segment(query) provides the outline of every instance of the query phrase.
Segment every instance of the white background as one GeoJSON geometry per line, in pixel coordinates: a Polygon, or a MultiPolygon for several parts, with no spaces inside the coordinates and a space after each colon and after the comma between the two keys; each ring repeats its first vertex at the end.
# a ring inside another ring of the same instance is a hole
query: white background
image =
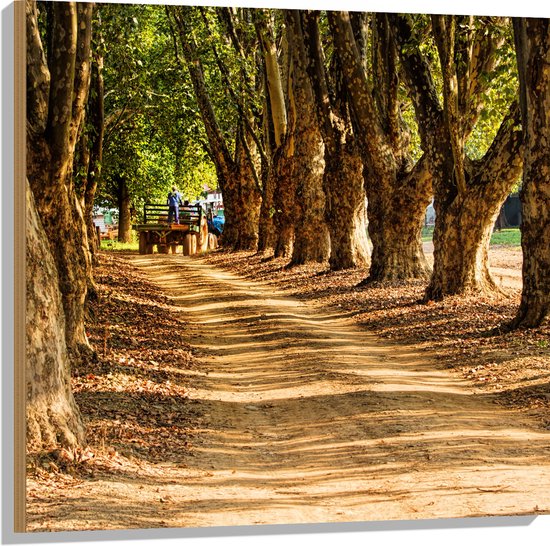
{"type": "MultiPolygon", "coordinates": [[[[293,528],[267,529],[270,534],[251,534],[261,532],[262,527],[241,529],[242,535],[237,527],[226,532],[211,530],[210,536],[198,535],[192,531],[172,530],[160,533],[152,531],[108,533],[15,535],[11,531],[12,497],[12,434],[13,374],[8,367],[12,366],[13,350],[11,321],[12,313],[13,257],[12,231],[9,216],[13,217],[13,165],[11,136],[13,132],[13,61],[13,24],[9,24],[14,9],[8,0],[0,0],[0,57],[2,61],[2,85],[0,90],[2,154],[2,177],[0,239],[2,243],[1,259],[2,357],[2,528],[1,543],[67,543],[97,541],[106,545],[164,545],[185,543],[190,546],[254,546],[289,546],[313,544],[317,546],[364,545],[450,545],[470,546],[479,544],[490,545],[520,545],[541,546],[550,543],[550,516],[540,516],[532,520],[525,518],[488,518],[476,520],[454,520],[371,524],[327,525],[293,528]]],[[[164,3],[200,3],[208,5],[238,5],[295,8],[371,10],[430,13],[455,13],[485,15],[505,15],[550,17],[550,3],[546,0],[522,0],[518,2],[490,0],[464,0],[460,2],[419,0],[373,0],[360,2],[356,0],[286,1],[223,1],[189,2],[168,0],[164,3]]]]}

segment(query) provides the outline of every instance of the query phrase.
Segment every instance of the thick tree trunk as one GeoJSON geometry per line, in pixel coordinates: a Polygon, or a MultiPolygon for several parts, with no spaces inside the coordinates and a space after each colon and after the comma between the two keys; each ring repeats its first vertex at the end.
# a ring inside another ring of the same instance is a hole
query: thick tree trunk
{"type": "Polygon", "coordinates": [[[436,220],[434,235],[434,269],[425,296],[426,300],[440,299],[450,295],[497,290],[488,270],[488,247],[491,230],[501,205],[521,174],[522,164],[522,150],[519,111],[516,104],[512,104],[486,154],[479,161],[472,161],[465,155],[465,142],[481,112],[485,94],[490,85],[495,66],[494,50],[498,45],[502,33],[475,30],[474,26],[457,24],[452,16],[432,16],[432,23],[442,68],[444,102],[441,106],[428,61],[419,49],[417,39],[406,17],[391,16],[401,49],[400,54],[407,82],[415,108],[422,147],[429,161],[433,179],[436,220]]]}
{"type": "Polygon", "coordinates": [[[25,371],[27,395],[27,447],[29,451],[46,450],[60,446],[75,447],[84,443],[85,433],[80,414],[73,397],[70,386],[70,367],[65,338],[65,319],[56,266],[45,231],[38,216],[30,187],[27,182],[26,197],[26,367],[25,371]]]}
{"type": "Polygon", "coordinates": [[[124,177],[120,177],[118,181],[118,191],[117,191],[119,215],[118,228],[118,242],[128,243],[131,242],[131,201],[130,194],[126,179],[124,177]]]}
{"type": "Polygon", "coordinates": [[[296,134],[296,153],[293,164],[293,176],[297,179],[295,213],[296,214],[294,244],[291,265],[297,265],[304,264],[310,261],[323,262],[329,258],[330,252],[330,238],[325,216],[325,208],[326,198],[323,188],[324,164],[324,148],[321,136],[315,121],[308,128],[296,134]]]}
{"type": "Polygon", "coordinates": [[[235,250],[254,250],[257,248],[258,236],[258,225],[261,197],[256,185],[249,163],[246,160],[240,163],[238,171],[238,198],[234,221],[237,225],[238,231],[238,239],[234,247],[235,250]]]}
{"type": "Polygon", "coordinates": [[[288,247],[292,244],[292,230],[288,233],[286,226],[285,202],[281,203],[280,192],[285,190],[285,185],[288,177],[281,178],[281,173],[285,170],[283,165],[279,165],[284,158],[283,147],[287,139],[287,109],[285,93],[283,89],[283,78],[279,63],[279,52],[277,48],[273,19],[268,10],[255,10],[254,15],[254,22],[262,49],[264,64],[264,83],[265,93],[263,130],[266,147],[269,151],[264,170],[259,230],[258,251],[263,253],[269,248],[273,248],[275,256],[285,255],[288,251],[288,247]]]}
{"type": "Polygon", "coordinates": [[[368,201],[369,233],[373,246],[369,276],[363,283],[384,282],[428,277],[429,269],[422,250],[421,233],[425,211],[431,197],[431,186],[427,163],[423,158],[414,166],[409,151],[409,133],[401,119],[396,47],[390,36],[390,26],[385,14],[376,15],[373,24],[373,70],[377,84],[372,90],[366,71],[366,51],[360,51],[359,44],[365,44],[365,25],[357,21],[355,34],[349,13],[343,12],[331,12],[329,18],[336,52],[343,68],[344,79],[353,107],[355,132],[359,141],[364,165],[364,180],[368,201]]]}
{"type": "Polygon", "coordinates": [[[454,184],[449,182],[458,168],[454,163],[451,153],[443,154],[444,144],[440,149],[440,156],[448,160],[434,164],[435,194],[434,205],[436,216],[433,240],[434,244],[434,268],[425,296],[427,300],[437,300],[449,295],[497,291],[499,290],[489,271],[488,251],[492,229],[501,207],[521,173],[523,164],[522,153],[522,132],[513,128],[519,126],[519,109],[516,104],[511,109],[486,155],[480,161],[467,163],[461,180],[470,180],[460,189],[462,183],[457,179],[454,184]]]}
{"type": "Polygon", "coordinates": [[[91,273],[91,262],[83,213],[72,180],[74,151],[81,125],[89,82],[89,57],[91,14],[91,4],[57,3],[52,4],[52,20],[50,52],[50,66],[46,66],[38,26],[36,3],[27,1],[27,94],[28,100],[27,177],[56,262],[65,316],[65,338],[70,355],[90,350],[84,327],[84,309],[87,290],[87,280],[91,273]]]}
{"type": "Polygon", "coordinates": [[[273,218],[275,231],[274,257],[291,258],[294,239],[295,205],[296,179],[292,170],[294,158],[294,139],[290,134],[285,143],[276,152],[273,162],[273,167],[275,172],[276,186],[273,203],[274,209],[274,214],[273,218]]]}
{"type": "Polygon", "coordinates": [[[305,49],[300,17],[296,12],[286,11],[285,15],[291,64],[289,92],[289,116],[293,146],[293,154],[291,174],[295,193],[294,197],[289,196],[293,203],[293,220],[294,242],[290,266],[303,264],[309,261],[323,262],[328,259],[330,251],[330,242],[328,229],[325,220],[325,195],[323,190],[324,160],[324,143],[319,129],[314,95],[307,70],[308,61],[305,49]]]}
{"type": "Polygon", "coordinates": [[[329,231],[331,244],[329,261],[330,269],[335,270],[367,266],[369,260],[366,218],[365,194],[363,186],[363,167],[360,157],[355,153],[344,149],[338,154],[332,156],[325,154],[324,188],[326,199],[325,219],[329,231]]]}
{"type": "Polygon", "coordinates": [[[218,180],[218,185],[222,194],[224,206],[224,212],[225,222],[222,235],[219,240],[220,245],[230,248],[235,248],[239,240],[239,232],[236,211],[240,208],[237,202],[238,196],[237,191],[236,174],[231,170],[223,169],[217,164],[218,180]]]}
{"type": "Polygon", "coordinates": [[[525,167],[521,192],[522,210],[523,288],[520,306],[512,327],[538,327],[549,316],[550,308],[550,115],[550,24],[548,19],[519,19],[514,21],[518,58],[525,144],[525,167]]]}
{"type": "Polygon", "coordinates": [[[365,194],[363,184],[363,165],[357,149],[356,136],[353,131],[349,100],[345,87],[343,66],[337,62],[330,77],[325,65],[325,59],[319,26],[319,14],[315,12],[300,12],[298,19],[302,37],[304,64],[307,69],[316,108],[319,129],[325,146],[325,167],[323,186],[326,198],[325,218],[330,236],[330,269],[335,270],[366,266],[369,260],[366,219],[365,194]]]}
{"type": "Polygon", "coordinates": [[[257,188],[248,161],[241,161],[232,165],[231,170],[224,170],[218,178],[223,197],[226,222],[224,228],[221,239],[221,244],[235,250],[253,250],[257,248],[258,238],[258,223],[261,197],[257,188]]]}
{"type": "Polygon", "coordinates": [[[259,253],[263,253],[274,246],[275,242],[275,234],[273,222],[273,218],[274,210],[273,205],[275,186],[276,183],[272,167],[266,166],[262,174],[263,184],[262,197],[260,209],[258,232],[258,245],[257,249],[259,253]]]}
{"type": "Polygon", "coordinates": [[[368,207],[368,229],[372,245],[371,263],[368,276],[362,284],[368,284],[376,282],[391,282],[415,279],[428,279],[430,270],[424,254],[421,235],[428,198],[414,187],[409,189],[404,186],[401,191],[394,189],[394,184],[385,187],[385,191],[377,189],[370,176],[366,176],[365,181],[367,187],[368,207]]]}
{"type": "Polygon", "coordinates": [[[501,202],[484,202],[477,192],[471,192],[463,199],[456,198],[449,207],[439,207],[436,200],[436,225],[434,231],[434,270],[425,296],[427,300],[437,300],[449,295],[496,291],[497,287],[489,272],[488,263],[488,248],[494,222],[501,202]]]}

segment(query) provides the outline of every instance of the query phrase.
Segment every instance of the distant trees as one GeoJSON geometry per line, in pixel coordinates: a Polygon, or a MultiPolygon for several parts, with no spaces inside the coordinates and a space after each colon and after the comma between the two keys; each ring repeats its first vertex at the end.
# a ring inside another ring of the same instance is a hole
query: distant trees
{"type": "MultiPolygon", "coordinates": [[[[252,136],[247,126],[250,120],[245,118],[245,111],[235,112],[232,139],[226,137],[219,123],[211,97],[211,92],[207,87],[204,68],[200,56],[196,34],[199,28],[198,14],[188,7],[175,7],[167,6],[167,13],[175,22],[176,36],[181,48],[193,87],[208,140],[209,154],[216,168],[219,187],[223,193],[226,216],[223,238],[225,244],[236,249],[252,249],[256,247],[258,236],[257,228],[260,203],[260,191],[253,153],[250,148],[253,143],[252,136]]],[[[246,93],[245,82],[240,80],[236,91],[243,100],[246,93]]]]}

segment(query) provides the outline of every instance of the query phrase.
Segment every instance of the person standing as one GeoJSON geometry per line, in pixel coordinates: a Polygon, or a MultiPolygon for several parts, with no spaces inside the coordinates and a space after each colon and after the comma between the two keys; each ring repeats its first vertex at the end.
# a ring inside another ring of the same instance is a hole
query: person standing
{"type": "Polygon", "coordinates": [[[168,218],[168,223],[172,223],[173,218],[174,219],[174,223],[179,224],[179,207],[181,203],[181,196],[174,185],[171,190],[168,194],[167,203],[169,207],[168,218]]]}

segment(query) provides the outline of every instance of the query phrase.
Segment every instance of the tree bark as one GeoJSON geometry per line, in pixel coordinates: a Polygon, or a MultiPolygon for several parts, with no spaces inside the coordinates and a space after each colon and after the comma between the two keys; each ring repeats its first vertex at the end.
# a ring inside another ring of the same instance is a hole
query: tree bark
{"type": "Polygon", "coordinates": [[[258,232],[258,245],[257,249],[259,253],[263,253],[274,246],[275,242],[275,235],[273,221],[273,215],[274,211],[273,204],[276,180],[271,165],[265,164],[262,170],[262,196],[260,210],[258,232]]]}
{"type": "Polygon", "coordinates": [[[27,175],[40,217],[48,236],[57,268],[65,315],[65,331],[67,347],[71,355],[90,350],[84,327],[84,308],[87,290],[87,280],[91,274],[91,262],[83,213],[72,179],[74,151],[82,122],[84,106],[89,86],[91,4],[52,3],[52,21],[49,66],[43,51],[38,23],[36,3],[28,0],[26,4],[27,24],[27,95],[28,99],[27,134],[27,175]]]}
{"type": "Polygon", "coordinates": [[[409,135],[401,119],[398,92],[399,82],[396,62],[397,52],[390,36],[389,26],[386,15],[381,14],[374,16],[372,38],[374,54],[373,70],[375,74],[376,88],[372,90],[365,68],[364,53],[360,51],[356,41],[350,15],[345,12],[333,12],[328,15],[336,52],[343,68],[344,80],[353,108],[356,135],[359,140],[364,166],[364,181],[368,202],[369,235],[373,245],[369,275],[363,283],[384,282],[428,277],[429,269],[422,249],[421,232],[426,208],[431,198],[431,177],[424,157],[414,165],[409,152],[409,135]]]}
{"type": "Polygon", "coordinates": [[[268,10],[260,9],[254,10],[255,14],[254,22],[261,42],[265,65],[266,78],[266,94],[270,104],[269,112],[272,122],[275,148],[281,147],[287,132],[287,116],[284,91],[278,61],[278,54],[274,36],[273,23],[268,10]]]}
{"type": "MultiPolygon", "coordinates": [[[[263,190],[261,220],[265,229],[270,229],[274,256],[279,257],[289,256],[292,248],[294,232],[293,198],[292,196],[294,187],[290,172],[292,147],[288,133],[287,95],[284,88],[289,89],[290,84],[287,77],[286,85],[283,84],[283,77],[279,61],[281,56],[286,66],[289,59],[288,55],[281,55],[277,48],[272,18],[267,10],[256,10],[254,14],[254,23],[263,53],[266,102],[265,107],[264,135],[269,151],[266,185],[263,190]]],[[[258,248],[261,252],[267,248],[267,231],[265,231],[258,248]]]]}
{"type": "Polygon", "coordinates": [[[25,372],[27,396],[26,409],[27,432],[26,437],[27,448],[29,452],[53,449],[60,446],[75,447],[85,442],[85,431],[80,414],[73,397],[70,386],[70,365],[65,338],[65,318],[56,264],[51,252],[49,242],[37,212],[31,190],[27,180],[26,193],[26,366],[25,372]]]}
{"type": "Polygon", "coordinates": [[[313,92],[307,70],[307,57],[305,53],[300,17],[297,12],[288,10],[285,14],[290,55],[293,66],[289,89],[289,117],[294,151],[291,166],[291,175],[294,182],[293,213],[294,241],[290,266],[305,264],[310,261],[323,262],[330,257],[330,241],[328,229],[325,220],[325,196],[323,188],[324,164],[324,145],[318,124],[313,92]]]}
{"type": "MultiPolygon", "coordinates": [[[[252,171],[252,166],[246,152],[245,146],[250,147],[251,142],[243,142],[242,146],[236,145],[235,172],[234,178],[237,182],[236,187],[237,196],[235,210],[235,217],[238,221],[237,224],[238,238],[232,247],[236,250],[257,250],[259,214],[261,202],[261,195],[252,171]]],[[[240,139],[244,141],[247,137],[244,126],[241,120],[240,139]]]]}
{"type": "Polygon", "coordinates": [[[331,270],[337,270],[368,266],[368,249],[365,195],[363,185],[363,164],[353,145],[350,152],[345,147],[335,154],[325,154],[324,189],[326,200],[325,217],[330,237],[331,250],[329,260],[331,270]]]}
{"type": "MultiPolygon", "coordinates": [[[[403,16],[392,16],[396,31],[406,80],[415,107],[422,147],[429,161],[433,178],[436,219],[434,231],[434,268],[425,295],[426,300],[437,300],[449,295],[496,291],[497,287],[490,275],[488,265],[488,248],[491,230],[502,204],[519,177],[522,169],[521,132],[519,128],[519,108],[513,103],[486,155],[478,161],[472,161],[466,156],[464,145],[482,109],[483,97],[491,79],[484,70],[494,66],[491,46],[474,47],[477,42],[474,35],[460,36],[461,61],[457,63],[455,51],[458,34],[457,26],[446,17],[434,16],[433,23],[445,82],[443,86],[444,104],[440,104],[427,60],[422,54],[407,18],[403,16]],[[471,47],[463,47],[465,38],[471,39],[471,47]],[[463,65],[471,66],[467,74],[463,73],[463,65]]],[[[485,43],[491,43],[491,39],[484,36],[485,43]]]]}
{"type": "Polygon", "coordinates": [[[304,54],[307,61],[307,70],[315,99],[318,123],[325,147],[325,170],[323,180],[323,187],[326,198],[325,218],[330,236],[330,252],[329,265],[332,270],[366,266],[369,261],[368,243],[366,233],[365,195],[363,185],[363,168],[353,131],[348,102],[342,81],[343,75],[342,67],[337,64],[334,68],[334,80],[329,79],[324,63],[324,54],[321,42],[317,12],[301,12],[301,26],[304,44],[304,54]]]}
{"type": "Polygon", "coordinates": [[[273,200],[274,214],[273,219],[275,231],[274,257],[291,258],[294,240],[295,206],[296,180],[292,172],[292,166],[294,153],[294,137],[290,133],[281,147],[279,147],[274,156],[273,163],[273,167],[276,183],[276,187],[273,200]]]}
{"type": "Polygon", "coordinates": [[[303,127],[297,128],[295,137],[296,147],[296,152],[293,164],[293,175],[297,181],[296,187],[294,245],[290,265],[299,265],[311,262],[325,262],[330,257],[330,237],[325,217],[326,197],[323,188],[323,180],[325,164],[324,159],[324,148],[322,139],[318,129],[314,111],[308,113],[305,109],[301,111],[300,119],[305,122],[303,127]],[[313,113],[313,120],[309,117],[313,113]]]}
{"type": "Polygon", "coordinates": [[[548,317],[550,308],[550,121],[550,25],[548,19],[515,19],[514,26],[520,82],[521,105],[525,144],[525,166],[521,193],[522,210],[523,288],[520,306],[511,327],[531,328],[540,326],[548,317]]]}
{"type": "Polygon", "coordinates": [[[117,191],[119,215],[118,226],[118,242],[127,243],[131,242],[131,198],[126,178],[123,176],[118,177],[118,191],[117,191]]]}

